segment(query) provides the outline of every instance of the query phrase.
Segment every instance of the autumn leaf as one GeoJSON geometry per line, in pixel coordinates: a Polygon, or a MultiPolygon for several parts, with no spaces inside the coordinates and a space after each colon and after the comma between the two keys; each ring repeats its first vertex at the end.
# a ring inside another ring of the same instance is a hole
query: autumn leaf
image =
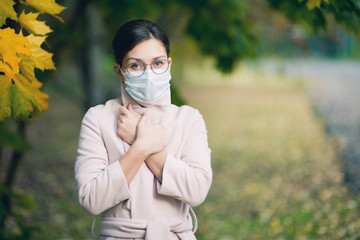
{"type": "Polygon", "coordinates": [[[31,82],[25,77],[21,74],[17,74],[13,80],[5,75],[0,75],[0,117],[0,122],[7,118],[11,116],[16,119],[20,118],[23,119],[28,119],[34,111],[39,112],[48,110],[48,95],[40,91],[41,83],[35,79],[35,81],[31,82]]]}
{"type": "Polygon", "coordinates": [[[31,45],[31,49],[32,53],[31,58],[34,63],[35,67],[40,69],[43,70],[47,69],[48,70],[54,70],[56,69],[52,59],[53,54],[48,52],[41,48],[42,43],[46,40],[46,36],[40,37],[42,36],[35,36],[31,34],[27,36],[27,38],[31,45]]]}
{"type": "Polygon", "coordinates": [[[15,119],[19,117],[28,118],[31,113],[35,111],[48,111],[48,100],[49,96],[38,89],[43,85],[36,80],[35,82],[30,82],[22,75],[19,74],[15,76],[12,92],[12,104],[13,110],[12,114],[15,119]]]}
{"type": "Polygon", "coordinates": [[[317,7],[320,8],[322,1],[326,2],[328,5],[329,1],[330,0],[308,0],[306,4],[306,5],[308,9],[308,10],[312,10],[317,7]]]}
{"type": "Polygon", "coordinates": [[[55,14],[59,14],[60,13],[66,8],[56,3],[55,0],[27,0],[26,2],[22,1],[19,1],[22,3],[32,7],[36,9],[41,13],[46,13],[51,15],[63,22],[62,18],[61,18],[55,14]]]}
{"type": "Polygon", "coordinates": [[[10,89],[12,82],[10,78],[8,76],[4,75],[0,75],[0,118],[0,122],[1,122],[5,119],[11,116],[11,98],[10,89]]]}
{"type": "Polygon", "coordinates": [[[18,22],[30,34],[25,37],[21,33],[15,33],[15,30],[10,28],[0,29],[0,122],[9,117],[16,119],[26,120],[32,115],[39,112],[48,110],[48,95],[40,91],[42,83],[36,79],[34,70],[37,68],[41,70],[49,69],[56,69],[52,60],[53,54],[48,52],[41,47],[47,36],[52,30],[42,21],[37,20],[40,13],[46,13],[52,15],[62,21],[57,15],[66,8],[59,5],[53,0],[20,0],[19,2],[27,5],[39,11],[27,13],[24,11],[17,17],[18,13],[13,8],[15,1],[11,0],[0,0],[0,27],[6,23],[6,19],[10,18],[18,22]]]}
{"type": "Polygon", "coordinates": [[[37,80],[35,76],[35,71],[34,73],[35,65],[35,64],[32,57],[31,56],[27,56],[23,55],[22,58],[21,62],[19,63],[20,73],[25,76],[28,80],[32,82],[33,81],[37,80]]]}
{"type": "MultiPolygon", "coordinates": [[[[38,68],[42,70],[47,69],[56,69],[52,60],[52,54],[41,48],[41,46],[44,42],[47,36],[35,36],[31,34],[26,37],[15,34],[14,30],[10,29],[4,29],[0,34],[0,53],[6,57],[5,60],[12,54],[14,59],[16,57],[17,72],[12,72],[9,74],[4,70],[5,75],[0,75],[0,122],[9,117],[26,120],[35,112],[47,111],[48,107],[48,95],[40,91],[42,83],[37,80],[33,69],[38,68]],[[9,53],[9,49],[15,51],[15,53],[11,51],[9,53]],[[14,43],[13,47],[10,42],[14,43]],[[20,48],[25,45],[26,47],[20,48]]],[[[10,66],[6,61],[3,65],[10,66]]],[[[0,62],[0,66],[4,62],[0,62]]]]}
{"type": "Polygon", "coordinates": [[[1,0],[0,3],[0,26],[4,25],[7,17],[8,18],[15,20],[17,19],[17,15],[13,7],[13,5],[16,3],[12,0],[1,0]]]}
{"type": "Polygon", "coordinates": [[[22,54],[27,56],[31,55],[30,44],[28,39],[22,35],[16,34],[14,30],[10,28],[6,28],[4,29],[0,29],[0,72],[2,72],[6,75],[12,78],[19,72],[19,63],[21,59],[19,55],[22,54]]]}
{"type": "Polygon", "coordinates": [[[39,14],[40,13],[33,13],[31,12],[27,14],[23,11],[20,15],[18,19],[19,23],[30,33],[32,33],[36,35],[45,35],[51,32],[53,31],[42,21],[36,20],[39,14]]]}
{"type": "Polygon", "coordinates": [[[32,34],[31,34],[27,36],[27,38],[31,46],[41,47],[41,46],[44,42],[47,37],[48,36],[35,36],[32,34]]]}

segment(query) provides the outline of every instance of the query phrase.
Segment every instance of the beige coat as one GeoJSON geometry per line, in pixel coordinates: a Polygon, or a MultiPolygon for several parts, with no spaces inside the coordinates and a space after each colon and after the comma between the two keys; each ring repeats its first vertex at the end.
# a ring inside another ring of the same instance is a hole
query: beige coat
{"type": "Polygon", "coordinates": [[[196,206],[203,202],[211,185],[212,173],[210,162],[210,152],[207,141],[207,132],[203,118],[198,111],[188,106],[178,107],[170,104],[170,91],[151,108],[143,108],[134,101],[122,87],[122,98],[111,100],[104,105],[99,105],[89,109],[83,118],[75,167],[75,177],[77,184],[79,202],[88,212],[94,215],[102,214],[99,226],[101,239],[147,239],[151,240],[172,239],[195,239],[192,220],[189,214],[189,206],[196,206]],[[121,165],[117,162],[122,158],[130,146],[117,135],[117,120],[120,105],[127,106],[130,102],[135,110],[142,115],[143,111],[148,111],[148,124],[159,123],[165,128],[168,136],[168,143],[165,150],[168,153],[163,171],[163,179],[161,184],[156,178],[144,162],[128,187],[121,165]]]}

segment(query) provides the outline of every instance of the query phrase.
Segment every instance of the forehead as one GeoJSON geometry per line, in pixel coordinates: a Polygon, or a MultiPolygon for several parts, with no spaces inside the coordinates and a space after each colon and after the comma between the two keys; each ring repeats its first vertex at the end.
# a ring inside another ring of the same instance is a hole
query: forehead
{"type": "Polygon", "coordinates": [[[144,41],[136,45],[133,49],[128,52],[124,59],[125,62],[131,60],[128,58],[133,58],[138,59],[144,62],[152,61],[154,59],[160,57],[167,57],[167,55],[165,47],[161,41],[157,39],[153,38],[144,41]]]}

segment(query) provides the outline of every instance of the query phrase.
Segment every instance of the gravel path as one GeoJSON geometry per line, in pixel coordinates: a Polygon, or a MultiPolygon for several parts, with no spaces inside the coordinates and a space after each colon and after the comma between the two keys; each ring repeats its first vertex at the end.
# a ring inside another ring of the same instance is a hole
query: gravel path
{"type": "Polygon", "coordinates": [[[360,191],[360,62],[321,60],[295,60],[297,61],[278,62],[276,68],[283,73],[292,77],[296,76],[302,79],[306,82],[307,90],[313,105],[316,112],[324,122],[328,134],[336,140],[340,148],[341,156],[344,162],[345,180],[349,182],[351,186],[360,191]]]}

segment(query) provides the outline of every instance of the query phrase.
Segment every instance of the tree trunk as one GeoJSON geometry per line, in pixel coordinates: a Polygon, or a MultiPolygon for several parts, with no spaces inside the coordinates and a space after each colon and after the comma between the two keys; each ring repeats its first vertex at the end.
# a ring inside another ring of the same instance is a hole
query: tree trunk
{"type": "Polygon", "coordinates": [[[102,45],[104,32],[100,30],[103,29],[101,19],[96,9],[89,5],[85,11],[82,20],[83,20],[86,37],[85,42],[80,55],[80,66],[82,78],[83,88],[85,93],[84,108],[87,109],[97,104],[104,102],[106,96],[105,91],[102,66],[101,65],[101,61],[104,55],[104,51],[102,45]]]}
{"type": "MultiPolygon", "coordinates": [[[[0,206],[2,206],[2,216],[0,219],[0,232],[4,232],[6,220],[7,218],[11,213],[11,196],[13,185],[15,181],[16,173],[18,169],[22,159],[24,152],[16,150],[13,150],[12,154],[6,174],[6,177],[3,185],[4,189],[0,189],[0,206]]],[[[17,134],[21,135],[25,140],[26,137],[26,123],[24,122],[19,122],[17,125],[17,134]]]]}

